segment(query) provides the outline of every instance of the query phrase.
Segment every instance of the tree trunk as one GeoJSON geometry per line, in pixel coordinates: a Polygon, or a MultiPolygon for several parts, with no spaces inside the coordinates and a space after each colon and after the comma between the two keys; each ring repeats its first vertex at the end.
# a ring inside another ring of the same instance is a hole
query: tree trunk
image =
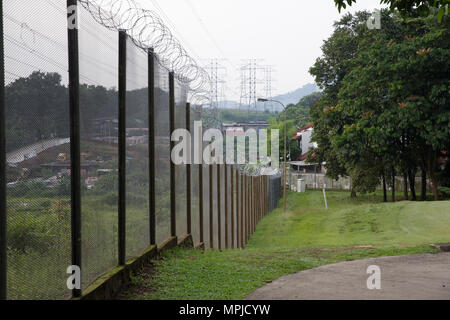
{"type": "Polygon", "coordinates": [[[391,169],[392,173],[392,202],[393,202],[397,201],[395,199],[395,180],[396,172],[394,167],[392,165],[392,171],[391,169]]]}
{"type": "Polygon", "coordinates": [[[385,171],[383,168],[382,174],[383,190],[383,202],[387,202],[387,195],[386,180],[385,171]]]}
{"type": "Polygon", "coordinates": [[[426,201],[427,183],[426,177],[427,178],[426,170],[423,166],[421,169],[421,201],[426,201]]]}
{"type": "Polygon", "coordinates": [[[434,174],[430,176],[432,183],[432,189],[434,197],[434,201],[438,201],[439,199],[439,193],[438,188],[437,179],[434,174]]]}
{"type": "Polygon", "coordinates": [[[437,178],[435,174],[435,169],[437,158],[437,157],[436,153],[432,151],[429,156],[428,159],[427,163],[428,175],[431,180],[432,184],[432,189],[434,197],[434,201],[438,201],[439,199],[439,195],[437,178]]]}
{"type": "Polygon", "coordinates": [[[416,201],[417,200],[416,196],[415,185],[415,177],[416,169],[412,170],[411,168],[408,172],[409,176],[410,188],[412,197],[411,199],[412,201],[416,201]]]}
{"type": "Polygon", "coordinates": [[[404,189],[404,196],[405,200],[408,200],[409,199],[408,190],[408,179],[407,170],[405,170],[403,175],[404,189]]]}
{"type": "Polygon", "coordinates": [[[352,187],[351,192],[351,198],[356,198],[357,197],[356,192],[352,187]]]}

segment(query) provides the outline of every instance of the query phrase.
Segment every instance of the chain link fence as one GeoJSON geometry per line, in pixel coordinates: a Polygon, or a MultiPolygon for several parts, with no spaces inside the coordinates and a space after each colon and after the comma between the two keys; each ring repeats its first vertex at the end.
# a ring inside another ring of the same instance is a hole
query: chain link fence
{"type": "MultiPolygon", "coordinates": [[[[171,237],[190,234],[195,245],[209,249],[243,248],[259,221],[275,207],[279,195],[280,179],[258,175],[252,177],[237,166],[221,164],[185,163],[175,165],[171,160],[171,129],[190,129],[192,141],[187,146],[193,155],[193,138],[205,149],[207,143],[193,133],[194,121],[199,121],[212,112],[187,103],[188,84],[164,67],[159,56],[138,46],[125,32],[104,27],[82,6],[77,7],[82,20],[77,30],[67,32],[67,7],[65,2],[54,0],[3,0],[5,98],[1,105],[5,112],[5,129],[6,147],[0,150],[7,160],[6,169],[0,172],[6,185],[6,246],[2,246],[0,258],[5,257],[8,264],[0,263],[0,273],[7,276],[7,281],[0,282],[1,298],[15,299],[67,299],[85,292],[94,281],[112,269],[139,255],[151,246],[160,244],[171,237]],[[67,287],[68,269],[72,264],[81,267],[81,288],[72,291],[67,287]]],[[[218,124],[211,121],[204,129],[218,124]]]]}
{"type": "Polygon", "coordinates": [[[7,195],[7,234],[7,295],[9,299],[27,299],[31,297],[39,299],[50,299],[56,297],[71,297],[65,285],[65,270],[70,263],[70,205],[70,139],[67,46],[66,15],[66,5],[58,1],[10,1],[3,1],[3,12],[5,116],[6,148],[6,158],[7,164],[6,173],[7,195]],[[52,16],[52,25],[43,22],[52,16]]]}
{"type": "Polygon", "coordinates": [[[156,243],[159,243],[166,239],[170,236],[170,145],[170,126],[169,103],[169,75],[166,69],[162,67],[156,58],[154,63],[155,79],[154,100],[155,112],[155,120],[154,124],[155,128],[155,187],[156,224],[159,228],[156,228],[156,243]]]}

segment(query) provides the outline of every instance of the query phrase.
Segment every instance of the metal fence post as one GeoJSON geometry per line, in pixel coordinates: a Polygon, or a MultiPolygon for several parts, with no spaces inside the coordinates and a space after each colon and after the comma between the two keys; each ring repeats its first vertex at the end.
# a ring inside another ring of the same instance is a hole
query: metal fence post
{"type": "Polygon", "coordinates": [[[247,204],[247,199],[246,180],[246,176],[244,173],[242,176],[242,248],[246,247],[245,246],[246,236],[246,222],[247,204]]]}
{"type": "Polygon", "coordinates": [[[262,187],[264,195],[263,198],[263,219],[267,212],[267,176],[264,176],[263,178],[263,182],[262,187]]]}
{"type": "Polygon", "coordinates": [[[235,239],[235,223],[234,225],[235,217],[235,210],[234,206],[235,202],[234,190],[235,192],[234,173],[234,169],[232,165],[230,168],[231,171],[230,174],[231,181],[230,179],[231,189],[231,193],[230,195],[231,197],[230,201],[231,205],[231,213],[230,211],[231,219],[231,248],[234,249],[235,239]]]}
{"type": "Polygon", "coordinates": [[[255,177],[251,177],[251,182],[250,186],[251,190],[250,196],[251,196],[251,217],[250,228],[251,226],[250,234],[252,235],[253,233],[255,221],[255,187],[254,189],[255,181],[255,177]]]}
{"type": "Polygon", "coordinates": [[[262,176],[260,176],[258,180],[258,191],[259,189],[258,196],[259,194],[258,201],[259,199],[258,204],[259,211],[258,214],[258,222],[260,221],[262,217],[263,207],[262,202],[264,198],[262,197],[264,197],[262,185],[262,176]]]}
{"type": "Polygon", "coordinates": [[[261,195],[259,192],[259,176],[257,177],[255,177],[255,193],[254,191],[255,199],[255,215],[253,227],[253,233],[255,233],[256,227],[257,223],[258,225],[259,215],[259,200],[261,199],[261,195]]]}
{"type": "Polygon", "coordinates": [[[204,244],[204,222],[203,218],[204,211],[203,196],[203,165],[199,164],[199,192],[199,236],[200,244],[204,244]]]}
{"type": "Polygon", "coordinates": [[[252,196],[251,191],[251,181],[252,177],[250,176],[249,175],[247,179],[248,185],[248,191],[247,195],[248,201],[248,209],[247,220],[248,218],[247,227],[247,245],[248,243],[250,238],[251,226],[251,212],[252,206],[251,202],[252,196]]]}
{"type": "Polygon", "coordinates": [[[264,187],[265,191],[265,214],[266,216],[269,212],[269,186],[270,178],[267,176],[265,176],[265,183],[264,187]]]}
{"type": "Polygon", "coordinates": [[[254,193],[255,201],[254,199],[255,205],[254,224],[253,228],[254,232],[256,230],[256,226],[259,220],[259,201],[261,197],[260,198],[259,187],[259,183],[260,181],[259,176],[257,177],[255,177],[255,189],[254,193]]]}
{"type": "Polygon", "coordinates": [[[248,214],[247,205],[248,200],[247,197],[248,191],[247,178],[246,174],[243,174],[243,197],[244,195],[243,204],[243,247],[245,247],[247,238],[247,212],[248,214]]]}
{"type": "Polygon", "coordinates": [[[252,178],[250,175],[248,178],[248,195],[247,193],[248,201],[248,221],[247,240],[247,244],[248,242],[250,237],[251,227],[251,223],[252,207],[251,198],[252,200],[252,195],[251,182],[252,178]]]}
{"type": "Polygon", "coordinates": [[[251,175],[249,178],[249,224],[248,241],[249,241],[251,233],[252,233],[252,227],[253,209],[253,193],[252,184],[253,178],[251,175]]]}
{"type": "Polygon", "coordinates": [[[263,219],[266,214],[266,206],[267,196],[266,192],[267,180],[267,176],[263,176],[262,183],[263,201],[262,203],[263,207],[262,217],[263,219]]]}
{"type": "Polygon", "coordinates": [[[213,166],[214,165],[210,164],[208,165],[209,169],[209,225],[210,245],[210,249],[214,249],[214,242],[213,213],[213,166]]]}
{"type": "Polygon", "coordinates": [[[119,76],[118,91],[119,107],[118,114],[119,122],[118,126],[119,158],[119,195],[118,218],[118,223],[119,265],[124,265],[126,258],[126,96],[127,56],[127,45],[128,37],[125,31],[121,30],[119,33],[119,76]]]}
{"type": "Polygon", "coordinates": [[[244,231],[244,247],[247,243],[248,237],[248,212],[249,214],[248,205],[248,195],[249,191],[248,186],[248,177],[245,173],[244,175],[244,181],[245,199],[245,203],[244,222],[245,226],[244,231]]]}
{"type": "Polygon", "coordinates": [[[218,248],[220,251],[222,247],[221,238],[221,174],[221,165],[217,163],[217,201],[218,223],[218,248]]]}
{"type": "Polygon", "coordinates": [[[257,209],[256,214],[256,220],[255,229],[256,231],[256,226],[258,223],[260,219],[261,207],[260,202],[262,198],[261,196],[260,189],[261,178],[259,175],[256,180],[256,186],[257,190],[256,195],[257,196],[256,201],[256,205],[257,209]]]}
{"type": "Polygon", "coordinates": [[[6,236],[7,230],[6,226],[7,222],[6,201],[6,145],[5,132],[6,134],[5,125],[5,75],[4,56],[3,21],[3,1],[0,1],[0,27],[1,31],[0,40],[0,80],[1,84],[0,93],[0,300],[6,300],[7,294],[7,261],[6,263],[7,255],[7,243],[6,236]]]}
{"type": "Polygon", "coordinates": [[[237,168],[236,173],[236,236],[236,247],[239,248],[241,247],[241,234],[240,236],[241,230],[241,222],[240,218],[242,213],[241,208],[241,187],[239,171],[237,168]]]}
{"type": "Polygon", "coordinates": [[[154,53],[153,49],[148,49],[148,90],[149,88],[148,97],[149,99],[148,106],[149,146],[148,144],[149,158],[149,223],[150,241],[150,245],[156,245],[156,207],[155,182],[156,176],[155,169],[156,171],[155,152],[155,103],[155,74],[154,53]]]}
{"type": "Polygon", "coordinates": [[[247,208],[246,217],[246,244],[247,244],[249,239],[250,221],[251,205],[250,201],[251,197],[250,192],[250,181],[251,177],[247,176],[246,177],[246,204],[247,208]]]}
{"type": "MultiPolygon", "coordinates": [[[[187,188],[186,192],[187,206],[186,219],[187,217],[187,234],[192,234],[192,220],[191,216],[192,212],[191,203],[191,158],[190,156],[188,162],[186,165],[186,178],[187,188]]],[[[186,128],[187,132],[191,132],[190,123],[190,103],[186,103],[186,128]]],[[[189,142],[188,143],[188,152],[191,157],[191,146],[189,142]]]]}
{"type": "Polygon", "coordinates": [[[169,103],[170,125],[170,151],[169,156],[170,160],[170,196],[171,214],[170,221],[171,237],[176,237],[176,194],[175,185],[176,181],[175,170],[175,165],[171,158],[171,154],[173,149],[175,145],[174,141],[172,141],[171,136],[175,129],[175,84],[174,73],[170,71],[169,76],[169,103]]]}
{"type": "MultiPolygon", "coordinates": [[[[69,103],[70,125],[70,141],[71,163],[71,261],[72,265],[77,266],[82,270],[81,251],[81,173],[80,144],[80,111],[79,88],[79,60],[78,37],[78,30],[75,28],[68,28],[68,57],[69,79],[69,103]]],[[[81,289],[75,289],[71,292],[73,297],[81,297],[81,289]]],[[[77,5],[77,0],[68,0],[67,5],[68,9],[77,5]]],[[[68,10],[68,18],[78,13],[68,10]]]]}
{"type": "Polygon", "coordinates": [[[242,173],[240,176],[240,199],[241,197],[240,206],[240,222],[241,220],[240,227],[240,232],[241,248],[244,248],[245,228],[245,183],[244,176],[242,173]]]}
{"type": "Polygon", "coordinates": [[[256,196],[257,187],[256,183],[257,177],[253,177],[252,182],[252,208],[252,230],[251,234],[253,235],[255,229],[256,217],[256,209],[257,209],[256,205],[257,195],[256,196]]]}
{"type": "Polygon", "coordinates": [[[229,229],[228,212],[229,207],[228,202],[228,167],[225,163],[224,168],[224,191],[225,200],[224,198],[225,204],[225,212],[224,216],[225,222],[225,247],[227,250],[229,246],[228,243],[229,237],[228,233],[229,229]]]}

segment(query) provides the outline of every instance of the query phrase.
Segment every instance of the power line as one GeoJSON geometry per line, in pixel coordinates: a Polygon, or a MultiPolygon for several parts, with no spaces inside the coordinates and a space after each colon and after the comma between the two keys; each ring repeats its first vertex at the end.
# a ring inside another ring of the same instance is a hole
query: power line
{"type": "Polygon", "coordinates": [[[170,25],[172,29],[176,32],[178,37],[190,51],[195,57],[195,58],[200,60],[199,56],[186,40],[184,38],[175,26],[175,25],[156,0],[150,0],[154,6],[157,11],[163,16],[166,21],[166,23],[170,25]]]}
{"type": "Polygon", "coordinates": [[[234,69],[238,69],[236,65],[235,65],[228,59],[218,43],[215,39],[215,38],[209,30],[209,29],[204,22],[196,8],[190,0],[186,0],[186,2],[190,8],[193,14],[196,18],[200,25],[211,42],[218,51],[224,60],[225,61],[231,65],[234,69]]]}

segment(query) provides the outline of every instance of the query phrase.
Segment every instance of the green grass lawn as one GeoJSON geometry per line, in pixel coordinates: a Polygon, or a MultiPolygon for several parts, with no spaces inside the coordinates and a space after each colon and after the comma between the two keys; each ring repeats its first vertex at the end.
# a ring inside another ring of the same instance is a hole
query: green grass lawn
{"type": "Polygon", "coordinates": [[[410,202],[382,203],[380,194],[364,195],[352,200],[347,192],[332,191],[327,193],[329,210],[324,210],[322,191],[309,191],[304,194],[288,193],[287,213],[278,208],[260,222],[246,249],[240,250],[208,251],[177,249],[163,253],[162,258],[154,263],[154,272],[144,272],[133,277],[133,286],[121,296],[126,299],[242,299],[261,286],[284,275],[330,263],[381,256],[437,252],[428,244],[450,242],[450,202],[410,202]]]}

